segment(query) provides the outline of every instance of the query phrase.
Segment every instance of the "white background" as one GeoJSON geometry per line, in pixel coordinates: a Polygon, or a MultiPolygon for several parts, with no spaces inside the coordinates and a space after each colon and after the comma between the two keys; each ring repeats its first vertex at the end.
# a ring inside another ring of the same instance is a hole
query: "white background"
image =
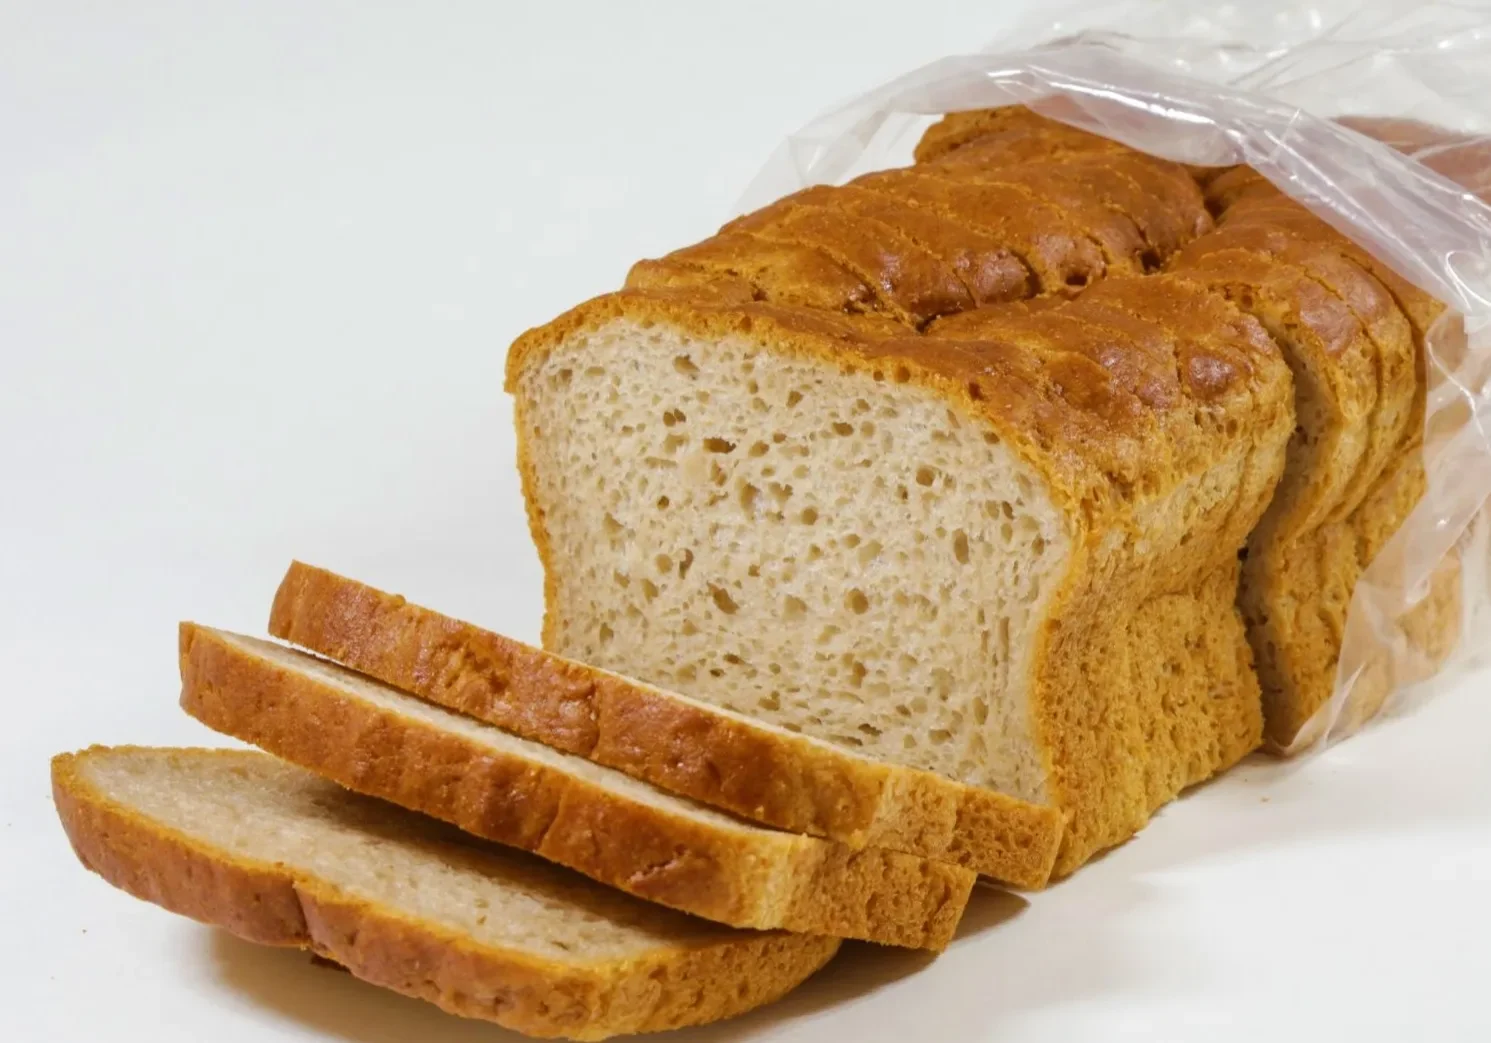
{"type": "MultiPolygon", "coordinates": [[[[451,1041],[505,1038],[279,952],[261,951],[118,895],[77,866],[53,817],[45,772],[49,754],[95,742],[214,743],[175,708],[175,622],[183,617],[258,632],[282,568],[297,555],[529,640],[539,631],[541,579],[522,516],[501,375],[505,346],[519,331],[619,282],[630,262],[708,234],[780,138],[830,104],[933,57],[977,47],[1020,10],[1014,3],[652,3],[0,2],[0,666],[6,711],[0,742],[0,1032],[4,1040],[451,1041]]],[[[941,960],[859,947],[779,1007],[689,1038],[824,1040],[1482,1040],[1491,1037],[1491,713],[1481,679],[1306,764],[1254,762],[1166,810],[1139,839],[1030,901],[981,894],[963,936],[941,960]]]]}

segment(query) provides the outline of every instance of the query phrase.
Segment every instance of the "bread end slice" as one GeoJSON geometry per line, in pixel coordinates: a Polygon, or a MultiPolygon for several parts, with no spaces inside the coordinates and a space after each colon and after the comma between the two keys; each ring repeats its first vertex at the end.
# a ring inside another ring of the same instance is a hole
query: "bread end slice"
{"type": "Polygon", "coordinates": [[[372,983],[433,1003],[452,1014],[489,1020],[533,1036],[590,1040],[701,1024],[736,1015],[780,997],[827,962],[838,946],[837,939],[721,928],[625,897],[538,862],[471,841],[426,819],[351,794],[268,756],[247,751],[94,747],[81,753],[59,755],[52,763],[53,792],[61,822],[81,862],[110,883],[138,897],[258,943],[310,950],[372,983]],[[397,866],[413,887],[396,886],[379,865],[397,866]]]}

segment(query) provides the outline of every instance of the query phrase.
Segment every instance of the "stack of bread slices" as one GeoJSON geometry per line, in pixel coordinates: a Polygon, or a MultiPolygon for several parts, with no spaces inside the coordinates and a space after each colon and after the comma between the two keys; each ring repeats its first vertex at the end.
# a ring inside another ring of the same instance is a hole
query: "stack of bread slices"
{"type": "MultiPolygon", "coordinates": [[[[292,565],[271,606],[270,641],[183,623],[179,639],[183,709],[211,728],[266,751],[96,748],[53,761],[58,812],[82,862],[128,892],[259,942],[311,949],[368,981],[534,1035],[583,1039],[688,1026],[738,1014],[782,995],[830,960],[842,938],[940,951],[950,942],[976,879],[1036,889],[1138,831],[1157,807],[1267,742],[1287,748],[1331,693],[1346,607],[1360,574],[1423,493],[1424,337],[1444,309],[1249,170],[1192,171],[1015,108],[950,115],[923,137],[913,166],[801,192],[728,225],[714,238],[634,267],[625,286],[518,338],[508,358],[530,522],[547,573],[544,649],[530,647],[310,565],[292,565]]],[[[1457,631],[1458,575],[1450,563],[1404,627],[1429,660],[1443,656],[1457,631]]],[[[1393,678],[1369,686],[1356,712],[1373,712],[1393,678]]]]}

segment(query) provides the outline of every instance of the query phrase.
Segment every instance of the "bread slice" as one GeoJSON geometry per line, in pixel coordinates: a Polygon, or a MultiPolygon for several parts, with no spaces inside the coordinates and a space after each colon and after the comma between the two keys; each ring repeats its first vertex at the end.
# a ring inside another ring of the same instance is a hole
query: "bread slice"
{"type": "Polygon", "coordinates": [[[332,572],[296,562],[291,565],[275,596],[269,624],[270,633],[421,698],[751,820],[782,829],[835,840],[854,848],[878,846],[953,862],[1017,887],[1036,888],[1046,883],[1060,843],[1062,813],[927,772],[879,762],[855,752],[546,652],[413,604],[332,572]]]}
{"type": "Polygon", "coordinates": [[[52,761],[53,794],[61,822],[81,862],[110,883],[138,897],[260,944],[309,949],[377,985],[433,1003],[452,1014],[489,1020],[533,1036],[588,1040],[697,1025],[733,1016],[782,996],[831,959],[839,943],[833,938],[727,929],[638,901],[520,853],[485,845],[421,816],[361,797],[265,755],[249,751],[96,747],[52,761]]]}
{"type": "MultiPolygon", "coordinates": [[[[1252,172],[1240,169],[1217,178],[1208,189],[1221,211],[1217,232],[1189,244],[1174,258],[1174,268],[1211,281],[1268,324],[1294,366],[1300,427],[1280,492],[1250,541],[1240,596],[1263,687],[1268,742],[1276,750],[1298,749],[1319,737],[1315,715],[1333,696],[1348,611],[1357,582],[1418,502],[1425,487],[1422,456],[1426,385],[1423,339],[1444,308],[1252,172]],[[1296,286],[1280,295],[1276,289],[1285,278],[1296,286]],[[1279,306],[1294,310],[1287,320],[1279,306]]],[[[1448,654],[1458,629],[1458,568],[1452,563],[1435,574],[1426,598],[1399,621],[1402,650],[1423,662],[1417,670],[1395,672],[1374,658],[1355,685],[1349,718],[1358,723],[1377,711],[1394,685],[1423,677],[1448,654]]]]}
{"type": "Polygon", "coordinates": [[[1131,279],[1108,312],[1165,314],[1142,331],[1094,321],[1075,302],[1050,304],[1044,326],[950,336],[887,332],[817,310],[693,295],[683,286],[602,296],[518,339],[507,360],[530,523],[546,569],[546,648],[858,751],[1070,812],[1057,874],[1133,834],[1159,804],[1254,749],[1261,733],[1258,693],[1235,600],[1237,552],[1273,493],[1292,424],[1288,367],[1260,326],[1216,295],[1180,292],[1151,276],[1131,279]]]}
{"type": "Polygon", "coordinates": [[[181,625],[182,708],[204,723],[364,794],[431,815],[481,837],[527,850],[639,897],[733,926],[853,937],[894,945],[940,949],[951,939],[976,876],[962,867],[874,847],[855,851],[836,843],[756,827],[616,772],[437,707],[330,663],[279,645],[188,624],[181,625]]]}

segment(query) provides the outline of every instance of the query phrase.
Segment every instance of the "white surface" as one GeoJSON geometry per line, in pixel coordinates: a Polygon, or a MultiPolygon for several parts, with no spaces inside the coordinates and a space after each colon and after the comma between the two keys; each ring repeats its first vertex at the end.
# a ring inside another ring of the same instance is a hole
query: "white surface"
{"type": "MultiPolygon", "coordinates": [[[[926,59],[983,42],[1017,7],[949,2],[819,5],[594,4],[10,3],[0,3],[0,635],[8,711],[0,737],[0,1037],[7,1040],[446,1041],[508,1038],[279,953],[257,950],[119,895],[77,867],[52,816],[45,758],[88,742],[216,742],[175,709],[174,622],[183,617],[257,631],[284,564],[299,555],[528,639],[537,636],[541,584],[512,471],[508,405],[499,391],[504,347],[516,332],[618,282],[629,262],[708,233],[780,137],[836,100],[926,59]]],[[[940,961],[860,947],[776,1009],[688,1039],[877,1040],[1467,1040],[1491,1037],[1483,980],[1491,962],[1491,703],[1479,679],[1306,765],[1251,764],[1167,810],[1140,839],[1030,902],[982,894],[963,937],[940,961]]]]}

